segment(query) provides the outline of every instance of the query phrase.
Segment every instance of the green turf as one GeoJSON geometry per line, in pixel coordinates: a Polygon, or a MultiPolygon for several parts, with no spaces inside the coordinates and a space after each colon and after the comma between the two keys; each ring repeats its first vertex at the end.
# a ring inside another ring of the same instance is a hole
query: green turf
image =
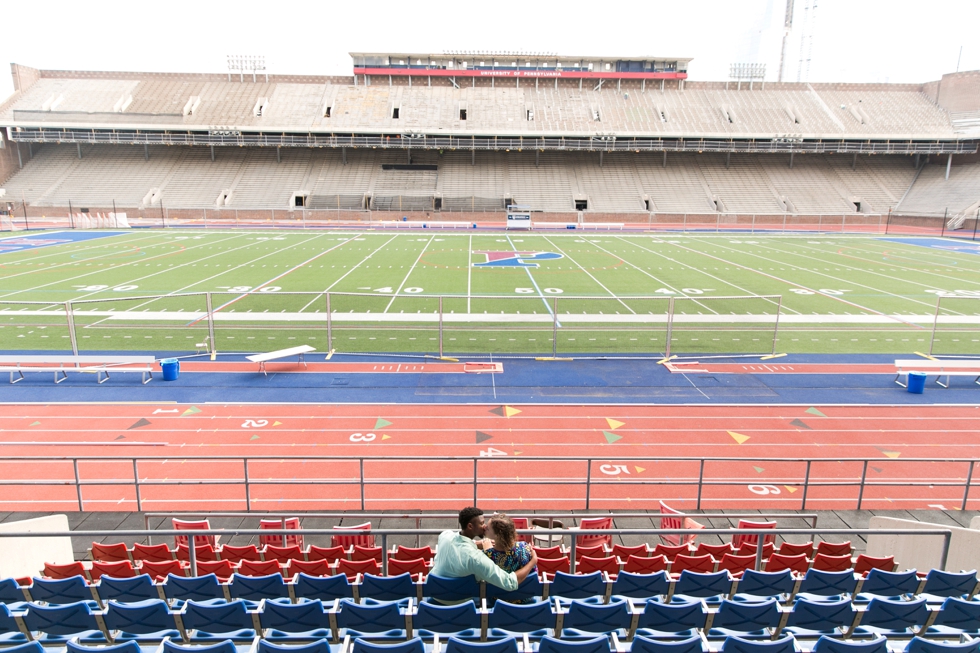
{"type": "Polygon", "coordinates": [[[664,353],[669,299],[674,298],[671,353],[765,353],[771,350],[777,304],[760,296],[781,296],[777,352],[867,353],[886,352],[980,354],[980,256],[903,244],[873,237],[580,233],[456,234],[440,231],[406,233],[354,232],[135,231],[117,236],[0,255],[0,349],[71,349],[63,303],[72,301],[78,349],[189,351],[208,336],[205,292],[211,292],[217,350],[251,352],[302,344],[345,351],[438,352],[440,295],[445,353],[551,353],[555,328],[552,312],[558,307],[557,353],[664,353]],[[537,261],[537,268],[473,267],[487,258],[483,251],[557,252],[561,258],[537,261]],[[944,295],[937,338],[932,344],[932,323],[938,295],[944,295]],[[332,318],[328,342],[326,292],[330,292],[332,318]]]}

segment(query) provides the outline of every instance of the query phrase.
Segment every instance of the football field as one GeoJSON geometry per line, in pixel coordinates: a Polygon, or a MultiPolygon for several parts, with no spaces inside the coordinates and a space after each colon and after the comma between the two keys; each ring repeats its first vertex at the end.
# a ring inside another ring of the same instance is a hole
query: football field
{"type": "Polygon", "coordinates": [[[980,246],[948,239],[834,235],[654,234],[607,232],[454,233],[448,230],[382,231],[223,231],[129,230],[108,232],[69,231],[11,235],[0,240],[0,348],[7,350],[71,350],[72,330],[79,350],[193,351],[202,341],[220,352],[256,352],[309,343],[321,351],[439,353],[504,354],[664,354],[669,339],[672,353],[893,353],[980,354],[980,246]]]}

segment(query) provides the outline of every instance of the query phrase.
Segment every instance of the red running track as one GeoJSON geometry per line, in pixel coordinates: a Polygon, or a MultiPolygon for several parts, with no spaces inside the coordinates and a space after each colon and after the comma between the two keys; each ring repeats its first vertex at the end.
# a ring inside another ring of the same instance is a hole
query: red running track
{"type": "MultiPolygon", "coordinates": [[[[0,478],[6,483],[0,496],[0,510],[79,510],[72,461],[56,457],[106,457],[78,461],[84,510],[137,510],[135,476],[139,477],[142,510],[361,510],[360,462],[306,458],[318,456],[364,457],[364,509],[455,509],[474,500],[473,460],[435,460],[446,456],[478,456],[476,500],[489,509],[580,509],[586,506],[597,509],[655,509],[661,498],[687,510],[697,506],[700,458],[734,458],[704,463],[700,508],[783,509],[807,509],[856,509],[862,474],[871,483],[894,483],[864,487],[862,509],[960,508],[970,464],[949,458],[980,458],[980,408],[972,406],[648,406],[468,405],[190,405],[128,404],[0,405],[0,478]],[[808,471],[806,461],[770,459],[812,459],[808,480],[836,485],[802,487],[808,471]],[[390,461],[389,456],[426,456],[429,461],[390,461]],[[45,485],[18,485],[18,481],[46,481],[45,485]],[[45,461],[16,459],[29,456],[52,457],[45,461]],[[693,461],[669,461],[664,457],[692,457],[693,461]],[[584,480],[591,475],[592,484],[587,496],[584,480]],[[563,458],[594,457],[591,463],[563,458]],[[547,461],[527,460],[528,456],[553,458],[547,461]],[[439,484],[411,484],[437,478],[439,484]]],[[[980,509],[980,488],[970,487],[968,509],[980,509]]]]}

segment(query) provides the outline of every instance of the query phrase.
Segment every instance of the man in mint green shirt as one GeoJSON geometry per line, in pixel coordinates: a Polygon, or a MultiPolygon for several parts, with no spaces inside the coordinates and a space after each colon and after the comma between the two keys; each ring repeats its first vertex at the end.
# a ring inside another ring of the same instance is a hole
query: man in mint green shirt
{"type": "Polygon", "coordinates": [[[533,552],[530,562],[515,572],[506,572],[494,563],[474,540],[485,535],[485,521],[482,510],[475,507],[468,507],[459,512],[460,531],[444,531],[440,535],[431,573],[441,577],[454,578],[473,576],[479,581],[483,581],[507,591],[515,591],[536,565],[537,559],[533,552]]]}

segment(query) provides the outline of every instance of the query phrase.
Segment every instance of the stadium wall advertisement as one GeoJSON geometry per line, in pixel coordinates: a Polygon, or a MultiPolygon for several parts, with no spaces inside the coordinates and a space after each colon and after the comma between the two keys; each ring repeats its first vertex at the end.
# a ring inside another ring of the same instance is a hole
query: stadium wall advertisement
{"type": "Polygon", "coordinates": [[[452,77],[487,77],[520,78],[611,79],[687,79],[687,72],[601,72],[562,70],[504,70],[458,69],[390,68],[354,68],[355,75],[383,76],[452,77]]]}

